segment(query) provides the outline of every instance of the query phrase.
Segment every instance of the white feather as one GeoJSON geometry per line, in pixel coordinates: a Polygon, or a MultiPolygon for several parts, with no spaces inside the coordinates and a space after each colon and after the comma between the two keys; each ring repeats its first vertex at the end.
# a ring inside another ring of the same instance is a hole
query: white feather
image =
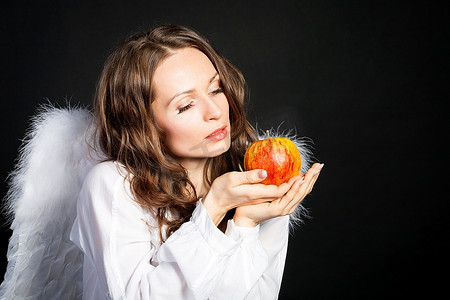
{"type": "Polygon", "coordinates": [[[13,232],[9,242],[7,258],[8,264],[4,280],[0,287],[0,299],[81,299],[82,289],[82,267],[83,257],[81,252],[69,239],[70,231],[76,215],[76,201],[84,177],[98,158],[92,157],[87,139],[91,115],[88,110],[79,108],[73,109],[60,109],[45,105],[32,121],[31,127],[24,141],[16,167],[10,177],[10,189],[6,197],[6,212],[12,222],[11,227],[13,232]]]}

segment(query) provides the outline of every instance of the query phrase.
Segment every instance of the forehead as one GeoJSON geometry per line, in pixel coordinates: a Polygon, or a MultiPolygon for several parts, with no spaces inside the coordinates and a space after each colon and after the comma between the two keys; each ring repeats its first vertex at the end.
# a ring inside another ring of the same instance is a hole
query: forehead
{"type": "Polygon", "coordinates": [[[157,97],[166,97],[176,93],[191,89],[195,89],[199,84],[203,84],[211,78],[215,74],[216,70],[207,56],[202,52],[194,48],[182,48],[162,61],[155,71],[153,78],[153,84],[154,84],[157,97]]]}

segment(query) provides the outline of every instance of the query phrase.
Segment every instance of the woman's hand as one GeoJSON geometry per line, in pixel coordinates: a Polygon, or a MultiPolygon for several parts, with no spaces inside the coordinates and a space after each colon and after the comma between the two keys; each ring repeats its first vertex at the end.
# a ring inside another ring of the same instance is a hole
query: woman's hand
{"type": "Polygon", "coordinates": [[[316,181],[323,166],[323,164],[315,163],[308,171],[305,175],[301,174],[292,178],[288,183],[289,188],[288,192],[281,197],[272,201],[267,201],[263,203],[249,205],[245,205],[237,207],[233,220],[237,226],[248,227],[253,227],[264,221],[275,217],[287,215],[293,213],[299,204],[311,191],[316,181]]]}
{"type": "Polygon", "coordinates": [[[214,223],[218,225],[228,211],[238,206],[268,202],[272,202],[284,196],[289,190],[294,182],[284,183],[278,186],[274,185],[266,185],[259,183],[267,177],[266,170],[252,170],[244,172],[229,172],[219,177],[214,180],[209,191],[202,201],[210,216],[214,223]]]}

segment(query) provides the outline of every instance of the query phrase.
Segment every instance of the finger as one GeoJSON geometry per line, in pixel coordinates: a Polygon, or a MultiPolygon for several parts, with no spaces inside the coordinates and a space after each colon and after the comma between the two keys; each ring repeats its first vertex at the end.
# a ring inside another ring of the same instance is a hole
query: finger
{"type": "Polygon", "coordinates": [[[287,203],[288,202],[292,201],[298,193],[301,187],[305,181],[305,178],[303,177],[299,177],[294,183],[286,195],[285,196],[287,197],[282,197],[288,199],[287,203]]]}
{"type": "Polygon", "coordinates": [[[287,215],[291,213],[292,207],[297,206],[300,201],[296,196],[300,188],[304,182],[304,176],[298,176],[287,193],[282,196],[282,197],[267,203],[267,207],[268,211],[270,211],[273,216],[282,216],[287,215]]]}
{"type": "Polygon", "coordinates": [[[232,186],[238,187],[241,193],[247,195],[248,200],[255,200],[259,199],[261,200],[256,202],[273,201],[280,198],[288,192],[293,184],[294,184],[295,180],[301,178],[301,175],[296,176],[287,183],[283,183],[279,185],[271,185],[261,184],[260,182],[264,180],[267,176],[267,172],[262,169],[257,169],[249,171],[241,172],[232,172],[231,176],[232,180],[232,186]]]}
{"type": "Polygon", "coordinates": [[[282,197],[287,193],[290,187],[289,185],[282,185],[278,186],[274,185],[253,184],[251,185],[243,185],[239,187],[240,191],[243,195],[247,195],[249,201],[265,202],[266,201],[273,201],[282,197]]]}
{"type": "Polygon", "coordinates": [[[245,184],[258,183],[264,180],[267,176],[267,171],[262,169],[257,169],[248,171],[240,172],[233,172],[233,181],[235,186],[245,184]]]}
{"type": "MultiPolygon", "coordinates": [[[[305,176],[299,175],[293,177],[287,182],[285,182],[279,185],[278,188],[281,192],[281,190],[286,192],[283,195],[288,192],[288,191],[292,189],[292,187],[295,183],[298,180],[303,178],[305,176]]],[[[280,197],[282,196],[281,194],[280,197]]]]}
{"type": "Polygon", "coordinates": [[[304,177],[305,175],[306,174],[299,173],[299,175],[297,175],[289,179],[289,182],[288,180],[287,184],[292,185],[295,181],[304,177]]]}
{"type": "Polygon", "coordinates": [[[300,176],[294,183],[291,188],[280,200],[278,204],[281,211],[282,210],[283,211],[283,215],[288,214],[290,209],[290,207],[294,206],[298,202],[300,202],[298,194],[301,187],[304,182],[304,178],[300,176]]]}
{"type": "Polygon", "coordinates": [[[318,178],[323,167],[323,164],[317,166],[313,172],[312,176],[309,181],[307,185],[306,192],[308,195],[312,190],[313,188],[315,183],[318,178]]]}
{"type": "Polygon", "coordinates": [[[308,185],[307,189],[306,193],[307,191],[307,194],[310,194],[314,187],[316,181],[317,181],[319,174],[315,175],[315,176],[308,185]]]}
{"type": "Polygon", "coordinates": [[[298,205],[311,191],[319,175],[322,168],[323,168],[323,164],[315,164],[307,173],[305,176],[304,180],[297,190],[295,196],[293,196],[292,201],[290,201],[286,208],[293,212],[298,205]]]}
{"type": "Polygon", "coordinates": [[[322,169],[324,165],[324,164],[315,163],[307,172],[305,176],[311,178],[319,173],[322,169]]]}
{"type": "Polygon", "coordinates": [[[314,184],[319,177],[320,173],[321,172],[324,165],[325,164],[321,164],[317,166],[312,171],[312,175],[308,183],[308,188],[313,188],[311,187],[315,185],[314,184]]]}
{"type": "Polygon", "coordinates": [[[305,175],[305,182],[304,189],[309,186],[311,182],[320,172],[323,167],[323,164],[320,164],[316,163],[309,169],[305,175]]]}
{"type": "Polygon", "coordinates": [[[302,193],[301,190],[305,183],[305,179],[301,180],[298,187],[295,192],[296,193],[292,196],[292,200],[286,205],[286,208],[285,208],[288,213],[288,214],[292,213],[295,209],[306,196],[308,194],[303,191],[302,193]]]}

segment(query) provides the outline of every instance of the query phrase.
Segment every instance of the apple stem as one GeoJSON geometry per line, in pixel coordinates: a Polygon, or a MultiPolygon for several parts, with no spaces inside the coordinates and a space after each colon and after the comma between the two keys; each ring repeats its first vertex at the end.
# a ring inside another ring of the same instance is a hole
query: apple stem
{"type": "Polygon", "coordinates": [[[266,130],[267,138],[270,138],[270,134],[269,130],[266,130]]]}

